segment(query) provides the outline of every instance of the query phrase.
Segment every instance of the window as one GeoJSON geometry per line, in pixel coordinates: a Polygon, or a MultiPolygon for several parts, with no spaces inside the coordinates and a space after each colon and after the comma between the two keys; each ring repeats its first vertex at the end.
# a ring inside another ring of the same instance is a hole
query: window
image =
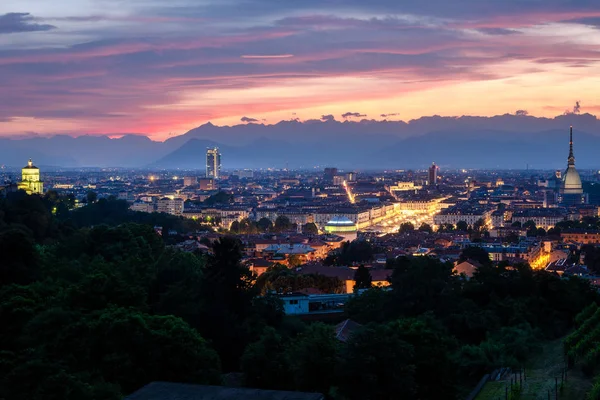
{"type": "Polygon", "coordinates": [[[291,305],[296,305],[298,304],[298,300],[290,300],[289,303],[291,305]]]}

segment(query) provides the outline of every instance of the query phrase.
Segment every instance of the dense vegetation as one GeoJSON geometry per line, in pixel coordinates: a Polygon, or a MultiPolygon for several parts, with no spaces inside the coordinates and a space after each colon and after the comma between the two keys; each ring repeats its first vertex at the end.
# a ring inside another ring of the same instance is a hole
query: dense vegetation
{"type": "MultiPolygon", "coordinates": [[[[563,335],[572,327],[575,315],[598,298],[585,280],[559,277],[521,265],[512,268],[485,263],[470,281],[452,273],[452,266],[429,258],[401,258],[387,263],[393,269],[391,290],[370,289],[347,304],[347,315],[362,325],[345,343],[335,339],[332,326],[320,323],[307,324],[284,316],[278,298],[257,296],[269,285],[295,287],[310,285],[328,290],[340,284],[317,276],[296,279],[278,266],[256,282],[241,262],[241,243],[230,237],[216,242],[209,257],[173,250],[152,226],[189,223],[161,215],[142,216],[127,211],[119,200],[98,200],[81,209],[72,210],[73,199],[51,195],[42,198],[18,193],[0,202],[0,399],[117,399],[154,380],[220,384],[222,373],[242,371],[245,384],[252,387],[323,392],[335,399],[457,399],[487,371],[500,366],[518,366],[536,349],[538,341],[563,335]]],[[[332,264],[345,265],[371,259],[376,250],[360,241],[349,244],[330,260],[332,264]]],[[[357,274],[357,288],[368,288],[369,277],[362,268],[357,274]]],[[[464,257],[486,260],[470,249],[464,257]]]]}

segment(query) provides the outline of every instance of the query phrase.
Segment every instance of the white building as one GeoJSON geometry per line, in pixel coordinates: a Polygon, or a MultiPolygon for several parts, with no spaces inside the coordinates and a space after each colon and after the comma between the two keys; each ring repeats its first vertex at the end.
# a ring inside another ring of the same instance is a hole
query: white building
{"type": "Polygon", "coordinates": [[[158,200],[157,203],[157,212],[162,213],[166,213],[174,215],[182,215],[184,207],[184,200],[180,198],[175,198],[171,199],[171,198],[166,197],[158,200]]]}

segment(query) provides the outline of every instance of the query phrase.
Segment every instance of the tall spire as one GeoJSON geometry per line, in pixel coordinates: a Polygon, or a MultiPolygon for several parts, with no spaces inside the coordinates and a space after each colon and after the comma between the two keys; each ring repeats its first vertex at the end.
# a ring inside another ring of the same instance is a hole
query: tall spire
{"type": "Polygon", "coordinates": [[[568,165],[575,165],[575,160],[573,152],[573,129],[571,125],[570,130],[570,148],[568,160],[568,165]]]}

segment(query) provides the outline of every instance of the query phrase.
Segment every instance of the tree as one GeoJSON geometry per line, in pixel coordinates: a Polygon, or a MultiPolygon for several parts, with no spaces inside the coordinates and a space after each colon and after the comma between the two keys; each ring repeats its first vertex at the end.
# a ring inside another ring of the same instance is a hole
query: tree
{"type": "Polygon", "coordinates": [[[392,288],[393,299],[389,303],[388,315],[397,316],[416,316],[428,311],[435,311],[444,308],[449,304],[455,301],[458,289],[458,277],[453,274],[453,265],[449,263],[443,263],[436,259],[428,257],[416,257],[406,262],[401,262],[394,269],[390,279],[392,288]]]}
{"type": "Polygon", "coordinates": [[[302,260],[300,256],[296,254],[293,254],[289,255],[287,260],[290,268],[295,268],[301,265],[302,265],[302,260]]]}
{"type": "Polygon", "coordinates": [[[233,203],[234,201],[234,196],[225,192],[221,191],[219,191],[219,192],[207,198],[204,202],[205,205],[226,204],[233,203]]]}
{"type": "Polygon", "coordinates": [[[474,223],[473,228],[476,232],[481,232],[485,226],[485,222],[484,220],[480,218],[474,223]]]}
{"type": "Polygon", "coordinates": [[[231,233],[239,233],[240,231],[240,223],[237,221],[233,221],[229,229],[231,233]]]}
{"type": "Polygon", "coordinates": [[[319,232],[318,228],[315,223],[308,223],[303,226],[303,232],[307,234],[317,235],[319,232]]]}
{"type": "Polygon", "coordinates": [[[536,227],[536,223],[532,220],[528,220],[528,221],[524,223],[522,227],[529,230],[531,229],[535,229],[536,227]]]}
{"type": "MultiPolygon", "coordinates": [[[[160,380],[207,384],[216,384],[220,382],[219,357],[197,332],[182,320],[172,316],[153,316],[130,309],[111,307],[88,314],[60,308],[51,308],[36,315],[23,328],[21,341],[28,354],[17,360],[17,364],[22,366],[21,370],[14,371],[14,376],[4,378],[12,385],[25,378],[33,382],[41,381],[46,385],[60,385],[60,381],[54,382],[48,380],[47,370],[54,364],[56,375],[64,374],[67,380],[70,375],[90,382],[104,381],[118,385],[124,393],[129,393],[152,381],[160,380]]],[[[77,398],[79,397],[46,396],[41,398],[77,398]]],[[[76,391],[83,390],[74,381],[76,391]]],[[[56,392],[58,388],[47,389],[56,392]]],[[[38,385],[20,385],[36,387],[38,385]]]]}
{"type": "Polygon", "coordinates": [[[454,351],[456,344],[454,340],[448,333],[440,322],[435,319],[430,313],[418,318],[411,318],[401,319],[390,323],[391,327],[398,333],[400,338],[414,347],[415,381],[417,389],[416,397],[420,399],[456,398],[456,383],[458,376],[456,372],[457,366],[455,362],[454,351]],[[436,376],[436,385],[431,385],[431,376],[436,376]]]}
{"type": "Polygon", "coordinates": [[[192,325],[198,329],[203,336],[212,341],[220,356],[225,370],[230,371],[238,368],[239,360],[249,339],[245,330],[244,323],[250,314],[253,298],[256,293],[252,286],[252,275],[248,268],[241,264],[242,252],[241,242],[232,237],[224,237],[213,243],[213,253],[207,260],[201,287],[202,299],[202,310],[198,317],[194,320],[192,325]]]}
{"type": "Polygon", "coordinates": [[[414,354],[414,348],[408,343],[399,337],[399,332],[395,330],[389,325],[370,325],[353,334],[340,352],[338,371],[338,379],[339,391],[347,400],[381,399],[379,400],[397,399],[400,393],[403,399],[415,399],[416,389],[414,379],[415,367],[412,361],[414,354]]]}
{"type": "Polygon", "coordinates": [[[442,224],[438,227],[437,232],[442,233],[447,233],[455,231],[455,228],[453,224],[442,224]]]}
{"type": "Polygon", "coordinates": [[[553,228],[548,229],[547,234],[549,236],[560,236],[561,232],[561,229],[557,227],[553,227],[553,228]]]}
{"type": "Polygon", "coordinates": [[[464,232],[467,232],[469,229],[467,222],[460,220],[462,221],[458,221],[456,225],[456,230],[464,232]]]}
{"type": "Polygon", "coordinates": [[[22,230],[14,229],[10,229],[0,233],[0,287],[11,283],[24,284],[30,283],[38,277],[39,273],[39,254],[31,237],[27,233],[22,230]]]}
{"type": "Polygon", "coordinates": [[[92,191],[88,191],[86,195],[87,203],[90,204],[95,203],[97,200],[97,195],[96,193],[92,191]]]}
{"type": "Polygon", "coordinates": [[[415,227],[414,226],[411,222],[404,222],[406,223],[402,223],[399,228],[399,233],[406,233],[414,231],[415,227]]]}
{"type": "Polygon", "coordinates": [[[292,224],[289,219],[288,217],[281,215],[276,218],[274,226],[274,230],[277,232],[283,232],[288,231],[292,228],[292,224]]]}
{"type": "Polygon", "coordinates": [[[355,292],[361,289],[367,289],[371,288],[372,284],[372,278],[370,273],[368,269],[364,265],[360,265],[357,269],[354,275],[355,284],[354,289],[355,292]]]}
{"type": "Polygon", "coordinates": [[[422,223],[418,230],[422,232],[433,233],[433,229],[432,229],[431,225],[430,225],[426,223],[422,223]]]}
{"type": "Polygon", "coordinates": [[[491,260],[488,252],[484,249],[480,247],[468,246],[461,252],[459,259],[460,262],[466,261],[470,259],[478,262],[483,265],[491,265],[491,260]]]}
{"type": "Polygon", "coordinates": [[[258,228],[256,224],[256,223],[248,218],[243,218],[239,223],[239,232],[245,234],[253,234],[258,233],[258,228]]]}
{"type": "Polygon", "coordinates": [[[521,222],[517,221],[516,221],[511,224],[511,227],[516,228],[521,228],[522,226],[521,222]]]}
{"type": "Polygon", "coordinates": [[[350,265],[355,263],[364,262],[372,260],[375,250],[372,245],[368,242],[363,240],[357,240],[350,243],[347,242],[342,246],[342,250],[339,257],[340,261],[340,265],[350,265]]]}
{"type": "Polygon", "coordinates": [[[312,392],[327,394],[335,379],[335,369],[337,361],[336,357],[338,348],[338,343],[334,336],[332,327],[321,323],[313,323],[303,332],[291,342],[286,351],[287,358],[291,367],[291,373],[295,384],[294,389],[299,391],[312,392]]]}
{"type": "Polygon", "coordinates": [[[510,244],[518,244],[519,242],[519,237],[516,233],[512,232],[511,233],[505,236],[504,238],[504,242],[510,244]]]}
{"type": "Polygon", "coordinates": [[[585,258],[585,263],[588,268],[592,271],[596,273],[600,273],[600,249],[592,245],[588,244],[582,246],[581,250],[581,254],[583,254],[585,258]]]}
{"type": "Polygon", "coordinates": [[[268,232],[273,228],[273,224],[270,219],[262,217],[257,223],[258,229],[262,232],[268,232]]]}
{"type": "Polygon", "coordinates": [[[359,323],[363,323],[365,324],[371,322],[382,323],[388,320],[390,313],[390,303],[394,300],[391,292],[378,287],[374,287],[367,290],[359,296],[352,296],[346,303],[345,310],[349,318],[359,323]]]}
{"type": "Polygon", "coordinates": [[[286,344],[280,334],[274,329],[270,327],[266,327],[258,341],[249,345],[246,349],[241,359],[241,367],[244,374],[245,384],[250,387],[266,389],[287,390],[292,389],[292,377],[288,360],[284,353],[286,344]]]}

